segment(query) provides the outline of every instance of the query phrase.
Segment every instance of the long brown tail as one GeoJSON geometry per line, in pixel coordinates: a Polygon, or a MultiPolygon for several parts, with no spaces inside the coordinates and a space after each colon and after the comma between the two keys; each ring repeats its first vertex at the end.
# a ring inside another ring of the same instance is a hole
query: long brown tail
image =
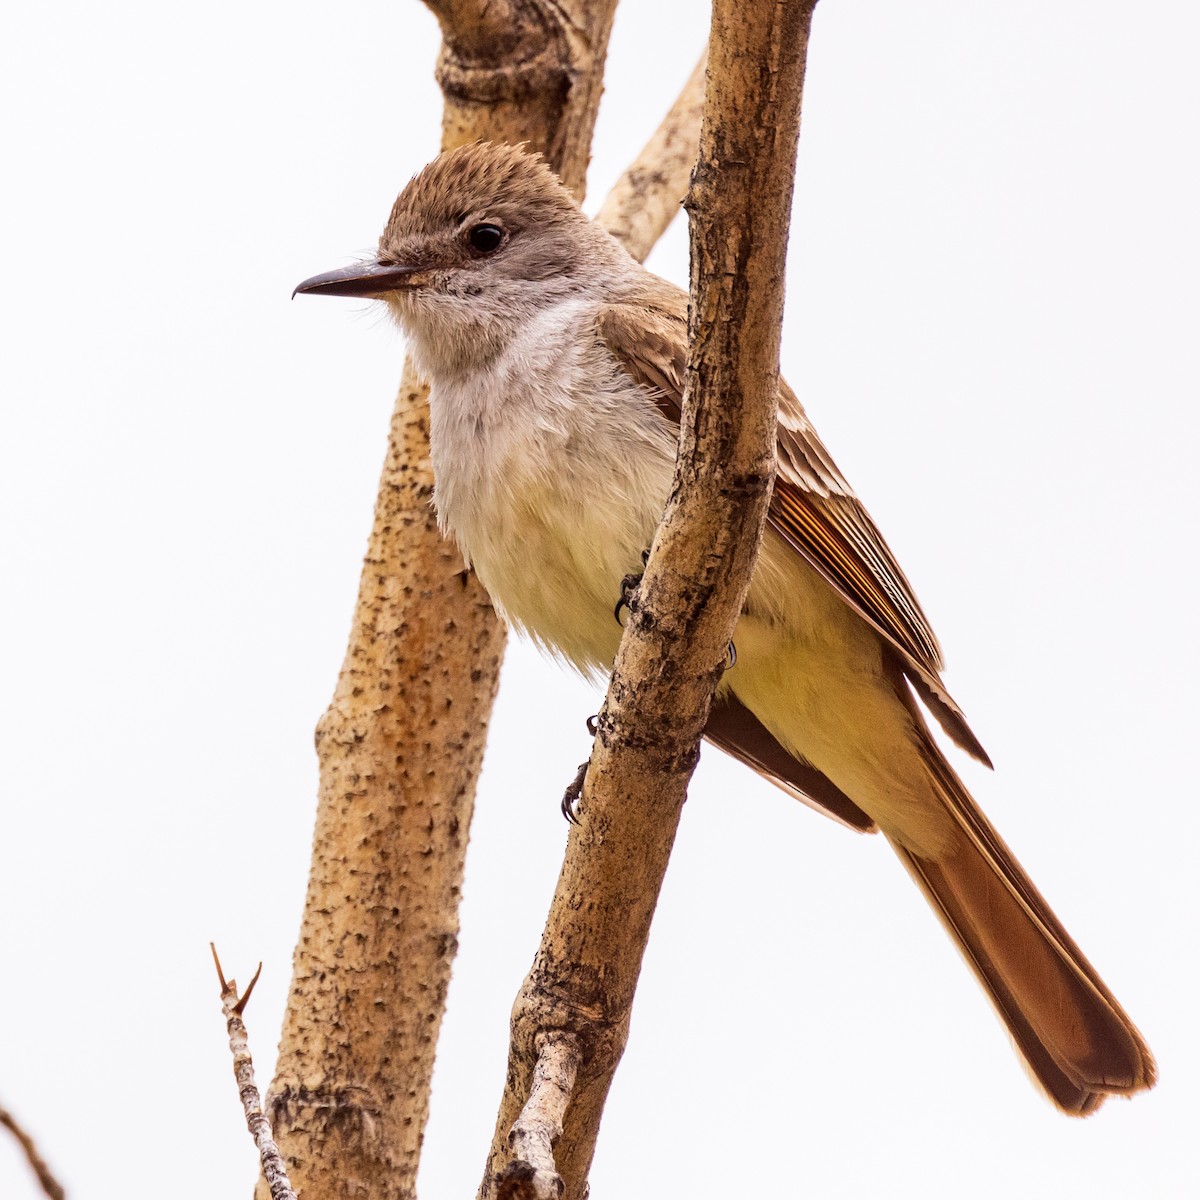
{"type": "Polygon", "coordinates": [[[936,861],[921,858],[893,841],[895,850],[940,916],[993,1001],[1033,1073],[1054,1102],[1067,1114],[1082,1116],[1094,1111],[1108,1094],[1127,1094],[1154,1085],[1155,1062],[1139,1033],[932,742],[926,753],[937,789],[959,828],[956,848],[936,861]]]}

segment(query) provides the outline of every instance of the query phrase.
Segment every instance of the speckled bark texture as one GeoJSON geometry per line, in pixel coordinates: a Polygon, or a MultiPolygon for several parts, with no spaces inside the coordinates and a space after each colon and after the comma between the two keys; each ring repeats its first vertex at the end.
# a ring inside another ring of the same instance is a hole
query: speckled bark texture
{"type": "Polygon", "coordinates": [[[595,119],[603,86],[604,61],[617,0],[425,0],[441,26],[444,38],[436,74],[444,95],[443,150],[478,140],[527,143],[530,149],[541,151],[571,189],[582,196],[595,119]]]}
{"type": "Polygon", "coordinates": [[[256,1081],[247,1030],[243,1018],[243,1012],[261,972],[261,963],[244,994],[240,996],[235,979],[225,980],[215,946],[211,946],[213,958],[221,984],[221,998],[233,1060],[234,1073],[248,1128],[259,1153],[264,1182],[272,1200],[297,1200],[284,1162],[274,1138],[270,1124],[264,1113],[256,1081]]]}
{"type": "MultiPolygon", "coordinates": [[[[437,532],[430,503],[432,480],[427,441],[427,393],[408,369],[398,396],[349,645],[334,697],[316,732],[321,778],[310,880],[268,1112],[297,1190],[307,1200],[406,1200],[413,1197],[434,1057],[457,936],[459,893],[474,794],[505,636],[483,589],[437,532]]],[[[525,141],[544,151],[569,184],[581,192],[615,0],[524,0],[520,3],[446,0],[430,4],[443,29],[444,45],[438,71],[446,96],[443,148],[479,139],[525,141]]],[[[414,166],[397,163],[399,179],[414,166]]]]}
{"type": "MultiPolygon", "coordinates": [[[[626,1039],[634,991],[655,907],[710,704],[757,553],[773,473],[779,345],[786,248],[805,57],[814,0],[748,5],[738,0],[715,0],[707,95],[699,165],[687,206],[692,218],[692,339],[676,482],[630,614],[599,725],[580,810],[582,824],[573,831],[540,948],[514,1008],[508,1073],[480,1198],[494,1200],[514,1176],[528,1174],[529,1164],[514,1161],[510,1133],[526,1101],[538,1054],[550,1030],[570,1032],[580,1049],[580,1066],[554,1159],[566,1200],[583,1200],[605,1099],[626,1039]]],[[[662,1148],[669,1153],[704,1152],[700,1130],[695,1147],[662,1148]]]]}
{"type": "Polygon", "coordinates": [[[317,727],[321,780],[310,879],[275,1079],[268,1095],[268,1114],[300,1194],[333,1197],[411,1195],[428,1103],[429,1078],[457,934],[457,904],[474,791],[504,638],[483,590],[432,526],[424,390],[408,372],[397,403],[350,643],[332,703],[317,727]]]}

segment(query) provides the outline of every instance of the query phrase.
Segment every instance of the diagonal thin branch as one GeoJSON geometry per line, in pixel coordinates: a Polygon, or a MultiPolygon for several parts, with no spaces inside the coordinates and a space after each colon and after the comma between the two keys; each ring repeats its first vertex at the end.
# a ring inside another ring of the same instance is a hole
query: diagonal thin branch
{"type": "Polygon", "coordinates": [[[656,131],[610,191],[596,217],[597,221],[622,242],[632,255],[640,261],[644,260],[680,210],[696,160],[704,103],[707,54],[707,45],[683,89],[656,131]]]}
{"type": "Polygon", "coordinates": [[[692,216],[692,327],[679,456],[674,484],[616,660],[584,786],[580,825],[574,826],[539,952],[514,1006],[506,1087],[479,1196],[495,1200],[510,1153],[509,1136],[529,1093],[541,1035],[559,1029],[577,1036],[582,1060],[554,1160],[566,1200],[583,1200],[606,1096],[626,1041],[632,1002],[655,908],[708,712],[756,559],[774,468],[784,269],[808,35],[815,0],[784,0],[767,6],[714,0],[708,88],[699,159],[687,207],[692,216]]]}
{"type": "Polygon", "coordinates": [[[269,1121],[264,1114],[260,1096],[255,1079],[247,1032],[242,1015],[262,971],[261,961],[246,991],[239,997],[236,981],[225,979],[215,945],[209,943],[221,987],[221,997],[233,1059],[233,1067],[249,1130],[259,1152],[264,1177],[273,1200],[297,1200],[282,1156],[275,1142],[269,1121]]]}
{"type": "Polygon", "coordinates": [[[569,1033],[558,1032],[540,1035],[537,1041],[538,1055],[527,1101],[509,1136],[512,1159],[498,1181],[497,1200],[558,1200],[565,1185],[555,1166],[553,1148],[563,1132],[563,1117],[574,1090],[580,1058],[579,1040],[569,1033]]]}
{"type": "Polygon", "coordinates": [[[42,1157],[32,1138],[19,1124],[7,1109],[0,1105],[0,1125],[8,1129],[21,1147],[43,1191],[50,1200],[65,1200],[65,1191],[53,1175],[48,1165],[42,1157]]]}

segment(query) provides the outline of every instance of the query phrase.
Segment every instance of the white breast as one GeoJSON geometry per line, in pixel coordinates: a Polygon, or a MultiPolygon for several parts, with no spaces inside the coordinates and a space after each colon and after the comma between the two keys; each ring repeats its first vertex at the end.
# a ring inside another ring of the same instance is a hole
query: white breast
{"type": "Polygon", "coordinates": [[[609,669],[621,632],[612,614],[624,575],[639,570],[671,486],[676,434],[637,385],[618,369],[591,330],[595,313],[587,303],[571,299],[529,321],[488,369],[460,378],[434,378],[431,400],[431,447],[436,480],[435,500],[441,525],[451,532],[505,617],[585,672],[609,669]]]}

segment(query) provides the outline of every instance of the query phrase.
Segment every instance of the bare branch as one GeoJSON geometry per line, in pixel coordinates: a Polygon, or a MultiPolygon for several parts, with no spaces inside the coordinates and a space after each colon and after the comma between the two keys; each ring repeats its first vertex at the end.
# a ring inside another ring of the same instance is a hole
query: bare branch
{"type": "Polygon", "coordinates": [[[424,0],[440,22],[444,39],[436,73],[444,95],[443,150],[478,140],[522,142],[543,153],[571,189],[582,196],[593,127],[601,93],[606,51],[617,0],[424,0]]]}
{"type": "Polygon", "coordinates": [[[239,998],[235,979],[226,981],[214,944],[209,943],[221,987],[221,997],[233,1059],[234,1072],[246,1117],[247,1126],[259,1151],[263,1172],[272,1200],[296,1200],[296,1194],[292,1187],[282,1156],[274,1140],[270,1124],[263,1111],[255,1079],[247,1032],[241,1016],[262,970],[261,962],[245,994],[239,998]]]}
{"type": "Polygon", "coordinates": [[[498,1181],[497,1200],[557,1200],[562,1194],[563,1182],[555,1167],[553,1148],[562,1134],[564,1113],[573,1092],[580,1058],[578,1042],[574,1036],[564,1033],[551,1033],[538,1037],[538,1054],[528,1099],[509,1136],[512,1159],[498,1181]]]}
{"type": "Polygon", "coordinates": [[[596,219],[640,261],[644,260],[680,210],[696,160],[704,101],[707,54],[707,46],[686,84],[659,127],[609,193],[596,219]]]}
{"type": "Polygon", "coordinates": [[[0,1125],[8,1129],[20,1145],[45,1195],[52,1200],[65,1200],[65,1191],[55,1178],[39,1152],[35,1143],[6,1108],[0,1106],[0,1125]]]}
{"type": "Polygon", "coordinates": [[[573,829],[540,949],[514,1007],[507,1084],[480,1193],[483,1200],[498,1196],[511,1130],[528,1094],[540,1033],[565,1029],[578,1037],[582,1064],[555,1157],[566,1200],[583,1200],[606,1094],[624,1046],[638,973],[700,738],[755,561],[773,475],[783,274],[807,40],[814,0],[747,6],[739,0],[714,0],[708,93],[696,180],[687,206],[692,214],[692,340],[676,481],[618,652],[584,788],[580,826],[573,829]]]}

